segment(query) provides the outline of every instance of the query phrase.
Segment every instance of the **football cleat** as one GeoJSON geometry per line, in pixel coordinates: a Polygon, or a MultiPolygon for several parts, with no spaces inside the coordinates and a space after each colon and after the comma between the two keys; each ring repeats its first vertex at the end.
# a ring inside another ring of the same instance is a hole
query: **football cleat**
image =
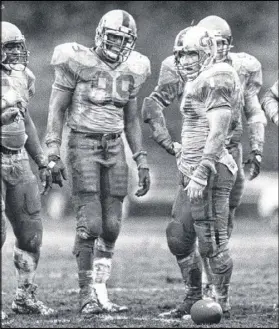
{"type": "Polygon", "coordinates": [[[108,293],[107,289],[105,284],[96,284],[94,287],[95,292],[97,296],[99,304],[102,308],[103,311],[109,313],[119,313],[124,312],[128,310],[128,307],[123,305],[122,306],[114,303],[109,300],[108,293]]]}
{"type": "Polygon", "coordinates": [[[47,306],[42,302],[36,299],[35,292],[36,294],[37,285],[31,284],[26,287],[22,287],[17,289],[16,296],[12,304],[12,309],[15,313],[20,314],[40,314],[46,316],[51,315],[55,313],[55,311],[47,306]]]}
{"type": "Polygon", "coordinates": [[[97,300],[92,300],[83,306],[81,310],[81,314],[87,315],[90,314],[94,315],[95,314],[99,314],[103,312],[98,303],[97,300]]]}
{"type": "Polygon", "coordinates": [[[185,319],[190,315],[190,311],[192,306],[196,301],[197,300],[194,300],[186,298],[178,307],[169,311],[159,314],[160,319],[161,318],[168,319],[180,319],[185,318],[185,319]]]}

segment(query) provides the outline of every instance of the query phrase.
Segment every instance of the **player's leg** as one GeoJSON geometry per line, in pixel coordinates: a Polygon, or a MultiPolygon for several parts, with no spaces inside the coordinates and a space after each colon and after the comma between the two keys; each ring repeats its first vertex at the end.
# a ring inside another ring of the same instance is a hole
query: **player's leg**
{"type": "Polygon", "coordinates": [[[106,285],[109,279],[111,274],[113,253],[116,241],[120,232],[121,225],[123,198],[127,195],[128,183],[128,167],[126,161],[122,139],[120,139],[111,142],[108,150],[111,155],[110,161],[116,162],[115,164],[108,167],[102,167],[101,194],[101,198],[103,219],[102,232],[100,236],[96,241],[93,268],[94,287],[98,297],[98,300],[104,311],[113,313],[118,312],[122,312],[128,310],[127,306],[119,305],[110,301],[106,285]]]}
{"type": "Polygon", "coordinates": [[[73,252],[76,257],[78,272],[79,294],[79,300],[80,312],[83,314],[97,314],[102,311],[98,304],[97,297],[93,288],[93,264],[94,244],[102,229],[102,210],[100,200],[100,165],[95,161],[98,154],[98,150],[94,150],[94,146],[93,141],[87,138],[82,134],[75,134],[71,133],[69,136],[68,165],[70,171],[72,175],[72,187],[73,201],[77,219],[75,243],[73,252]]]}
{"type": "MultiPolygon", "coordinates": [[[[242,147],[241,143],[236,143],[229,146],[228,148],[229,152],[233,157],[236,163],[238,168],[237,175],[235,182],[230,194],[229,203],[229,207],[228,230],[228,239],[231,236],[234,224],[235,212],[239,205],[240,205],[244,190],[245,180],[245,176],[243,167],[242,162],[243,162],[242,147]]],[[[209,264],[209,259],[206,257],[202,257],[203,267],[204,271],[204,275],[203,286],[204,295],[215,300],[215,296],[213,286],[213,279],[214,275],[209,264]]]]}
{"type": "Polygon", "coordinates": [[[239,205],[240,205],[244,190],[245,184],[245,175],[243,165],[243,152],[241,143],[239,143],[234,145],[228,150],[233,157],[237,165],[238,169],[236,180],[234,185],[230,194],[229,207],[228,235],[230,239],[230,237],[233,229],[235,214],[235,212],[239,205]]]}
{"type": "Polygon", "coordinates": [[[180,318],[190,313],[191,306],[198,300],[202,298],[202,266],[199,253],[196,247],[196,233],[193,224],[193,220],[191,212],[190,203],[184,188],[187,184],[188,178],[184,185],[179,187],[172,211],[172,218],[167,227],[166,233],[167,237],[168,246],[172,254],[175,256],[180,269],[185,286],[186,292],[183,302],[174,309],[170,311],[162,313],[158,316],[165,318],[180,318]]]}
{"type": "Polygon", "coordinates": [[[17,283],[16,295],[12,305],[13,311],[17,313],[29,314],[36,313],[34,314],[48,315],[54,313],[54,310],[45,305],[35,297],[35,293],[37,286],[34,282],[37,267],[40,256],[40,250],[42,242],[42,236],[43,230],[41,216],[40,212],[41,208],[40,194],[36,177],[32,173],[29,161],[26,157],[25,159],[15,159],[15,162],[10,166],[22,166],[22,173],[21,178],[17,183],[12,175],[18,171],[16,170],[11,171],[10,183],[7,187],[6,199],[7,203],[8,217],[12,225],[16,240],[13,256],[16,269],[17,283]]]}
{"type": "Polygon", "coordinates": [[[229,315],[230,306],[229,301],[229,291],[231,275],[232,275],[233,263],[230,253],[228,243],[228,229],[229,201],[229,195],[235,180],[235,177],[224,164],[220,163],[216,165],[217,172],[210,184],[213,187],[208,189],[209,211],[209,221],[200,220],[199,213],[195,211],[195,207],[193,204],[193,215],[195,218],[195,229],[198,236],[200,253],[202,257],[209,257],[210,266],[214,276],[214,284],[217,302],[221,304],[224,314],[229,315]]]}

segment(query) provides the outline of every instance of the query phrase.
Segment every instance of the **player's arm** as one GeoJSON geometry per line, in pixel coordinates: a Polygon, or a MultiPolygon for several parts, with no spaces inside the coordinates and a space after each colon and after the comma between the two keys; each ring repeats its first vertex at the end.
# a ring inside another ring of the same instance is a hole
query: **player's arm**
{"type": "Polygon", "coordinates": [[[262,109],[259,101],[258,94],[261,88],[262,84],[262,72],[261,65],[258,60],[251,56],[250,55],[249,72],[249,78],[245,87],[244,94],[244,99],[245,103],[244,108],[244,113],[246,117],[247,121],[248,129],[248,133],[250,144],[251,151],[248,158],[244,163],[250,165],[250,175],[249,179],[251,180],[255,178],[259,175],[260,171],[263,148],[265,135],[265,127],[267,122],[264,111],[262,109]]]}
{"type": "Polygon", "coordinates": [[[138,112],[137,97],[130,99],[128,103],[124,107],[124,130],[128,144],[133,154],[133,158],[137,164],[139,176],[139,186],[142,187],[136,194],[138,196],[143,196],[148,192],[150,185],[149,168],[147,164],[147,152],[143,151],[142,142],[143,139],[142,134],[138,112]]]}
{"type": "Polygon", "coordinates": [[[52,170],[52,180],[54,184],[58,184],[61,188],[63,186],[63,182],[62,178],[67,181],[67,173],[66,168],[60,157],[60,149],[62,141],[62,136],[65,113],[67,109],[71,103],[72,99],[72,93],[55,88],[54,84],[51,95],[49,105],[49,112],[47,126],[46,144],[48,148],[48,157],[49,163],[48,167],[52,170]]]}
{"type": "Polygon", "coordinates": [[[142,108],[142,115],[144,122],[149,124],[152,134],[152,138],[170,154],[175,155],[173,143],[172,139],[167,128],[164,114],[164,110],[177,98],[182,94],[182,84],[173,68],[166,64],[165,60],[162,64],[158,81],[158,84],[152,93],[147,97],[144,100],[142,108]]]}
{"type": "MultiPolygon", "coordinates": [[[[48,161],[46,156],[41,146],[36,127],[30,115],[28,110],[25,110],[24,114],[25,128],[26,133],[28,137],[25,144],[25,148],[28,153],[38,166],[40,179],[44,186],[45,190],[49,190],[52,185],[52,181],[51,174],[47,167],[48,161]]],[[[22,111],[21,109],[21,113],[23,113],[22,111]]]]}
{"type": "Polygon", "coordinates": [[[251,151],[255,153],[262,154],[263,149],[264,139],[266,120],[265,114],[262,109],[259,100],[258,95],[262,85],[262,71],[260,62],[254,57],[250,56],[249,68],[249,77],[245,87],[244,94],[244,99],[245,103],[244,108],[244,113],[247,121],[248,127],[248,131],[250,143],[251,151]]]}
{"type": "Polygon", "coordinates": [[[270,119],[273,122],[278,126],[278,115],[279,109],[278,111],[279,105],[278,107],[279,102],[278,91],[278,79],[271,88],[266,91],[261,101],[262,107],[266,114],[270,119]]]}

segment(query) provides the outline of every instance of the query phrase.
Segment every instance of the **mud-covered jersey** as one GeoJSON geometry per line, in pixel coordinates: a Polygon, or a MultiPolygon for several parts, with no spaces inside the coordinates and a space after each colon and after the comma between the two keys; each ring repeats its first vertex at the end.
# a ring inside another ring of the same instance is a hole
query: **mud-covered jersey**
{"type": "Polygon", "coordinates": [[[154,90],[151,94],[150,97],[157,101],[157,102],[161,107],[163,109],[168,106],[176,99],[180,100],[183,93],[184,84],[179,75],[176,69],[175,63],[175,59],[174,55],[173,55],[166,58],[162,63],[159,75],[158,83],[154,90]]]}
{"type": "MultiPolygon", "coordinates": [[[[133,50],[126,61],[113,68],[99,58],[99,57],[92,48],[88,48],[76,43],[66,43],[56,47],[53,54],[51,62],[55,69],[55,80],[52,88],[73,93],[71,104],[69,108],[67,124],[71,129],[81,132],[96,133],[115,133],[122,132],[124,127],[124,113],[123,109],[129,100],[136,97],[142,85],[150,74],[150,62],[147,57],[133,50]]],[[[57,140],[59,132],[49,131],[47,141],[57,140]]]]}
{"type": "MultiPolygon", "coordinates": [[[[209,123],[206,115],[207,111],[226,108],[231,110],[231,120],[228,134],[227,135],[227,143],[231,139],[232,133],[239,123],[241,110],[239,107],[243,102],[243,94],[237,73],[230,64],[222,63],[217,63],[208,69],[202,72],[195,80],[186,82],[180,108],[182,115],[182,130],[181,134],[182,152],[178,167],[181,172],[186,175],[190,175],[193,170],[198,164],[203,156],[203,152],[209,132],[209,123]]],[[[227,153],[225,143],[220,154],[216,155],[219,159],[227,153]]]]}
{"type": "MultiPolygon", "coordinates": [[[[243,112],[247,121],[248,125],[253,122],[265,122],[265,118],[259,103],[258,106],[250,106],[249,99],[253,97],[258,95],[260,90],[262,86],[262,70],[260,62],[253,56],[243,52],[237,53],[230,52],[228,56],[227,62],[232,65],[237,72],[240,79],[241,84],[244,94],[244,103],[243,112]]],[[[243,131],[243,123],[241,122],[237,129],[234,133],[233,140],[240,141],[241,136],[243,131]]]]}
{"type": "MultiPolygon", "coordinates": [[[[3,125],[1,128],[1,144],[5,147],[10,149],[17,150],[23,148],[27,139],[26,130],[25,132],[24,112],[26,111],[30,98],[34,96],[35,90],[35,77],[31,70],[27,67],[24,71],[6,70],[2,68],[1,71],[1,95],[4,99],[7,93],[15,93],[15,97],[21,105],[21,114],[17,120],[8,125],[3,125]]],[[[5,111],[5,109],[1,109],[1,111],[5,111]]]]}
{"type": "Polygon", "coordinates": [[[264,95],[261,101],[262,103],[262,107],[266,114],[270,119],[270,120],[274,121],[275,117],[278,116],[279,106],[278,87],[279,89],[278,83],[278,79],[272,86],[272,87],[267,90],[264,95]]]}

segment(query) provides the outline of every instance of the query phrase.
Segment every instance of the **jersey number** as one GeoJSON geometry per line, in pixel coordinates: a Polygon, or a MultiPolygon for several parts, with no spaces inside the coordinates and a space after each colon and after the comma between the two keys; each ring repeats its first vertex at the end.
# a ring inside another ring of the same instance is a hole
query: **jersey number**
{"type": "Polygon", "coordinates": [[[112,104],[117,107],[123,107],[128,101],[132,91],[134,88],[134,80],[133,76],[127,74],[118,76],[115,80],[109,73],[105,71],[97,71],[91,83],[92,92],[90,96],[91,101],[99,105],[112,104]]]}

